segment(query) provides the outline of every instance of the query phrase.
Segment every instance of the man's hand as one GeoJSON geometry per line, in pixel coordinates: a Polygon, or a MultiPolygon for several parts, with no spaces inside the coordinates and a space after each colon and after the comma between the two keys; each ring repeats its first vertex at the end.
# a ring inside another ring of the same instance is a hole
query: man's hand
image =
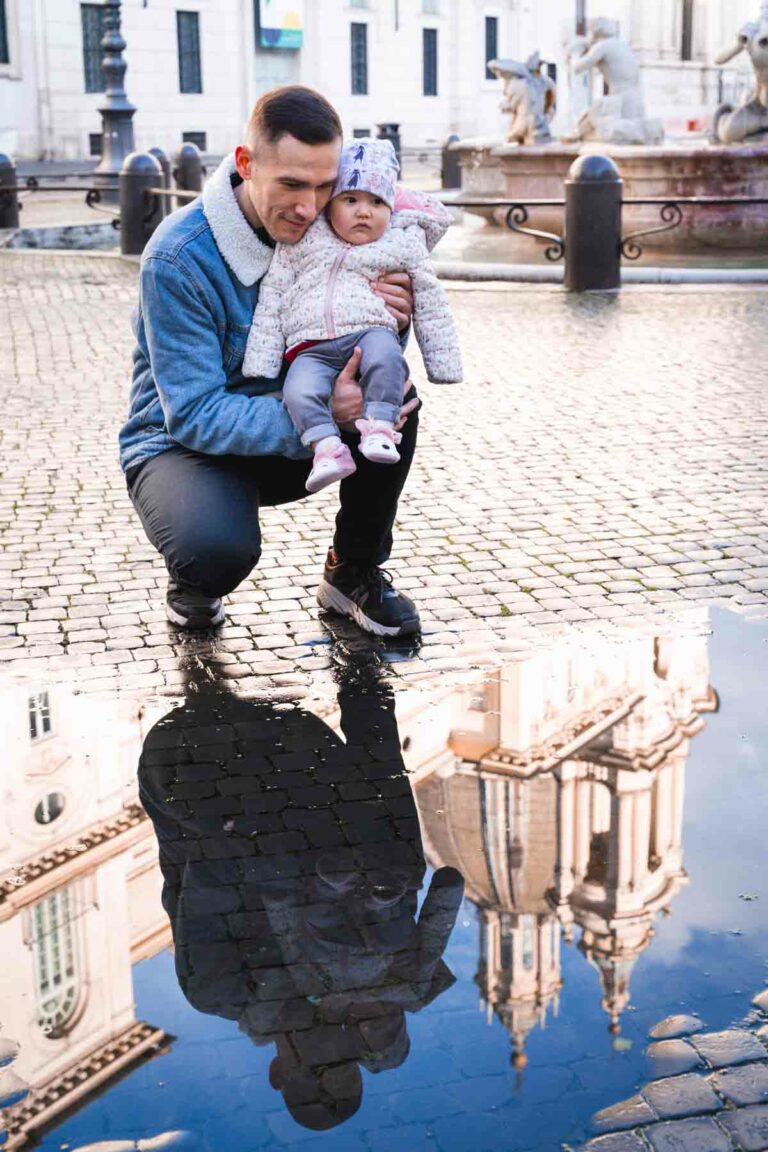
{"type": "Polygon", "coordinates": [[[404,331],[410,324],[413,311],[413,299],[411,279],[407,273],[393,272],[379,278],[372,283],[372,289],[383,301],[391,315],[395,318],[400,332],[404,331]]]}
{"type": "MultiPolygon", "coordinates": [[[[363,397],[361,388],[357,380],[362,352],[357,346],[347,364],[337,378],[334,387],[331,400],[331,408],[333,417],[338,426],[346,432],[355,432],[355,421],[363,417],[363,397]]],[[[410,414],[420,406],[420,399],[415,397],[401,407],[400,418],[396,425],[397,431],[401,430],[410,414]]],[[[408,378],[404,385],[404,395],[409,391],[412,382],[408,378]]]]}

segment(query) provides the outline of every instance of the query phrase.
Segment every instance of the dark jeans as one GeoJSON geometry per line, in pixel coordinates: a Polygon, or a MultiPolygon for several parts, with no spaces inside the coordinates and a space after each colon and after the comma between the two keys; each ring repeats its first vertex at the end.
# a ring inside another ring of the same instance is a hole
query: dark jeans
{"type": "MultiPolygon", "coordinates": [[[[217,598],[234,590],[258,563],[261,551],[259,509],[308,497],[305,487],[312,461],[272,456],[218,456],[196,453],[179,445],[138,465],[128,476],[129,494],[149,540],[162,555],[173,579],[217,598]]],[[[385,465],[370,462],[358,452],[359,435],[342,436],[353,452],[358,471],[340,484],[340,505],[333,545],[341,559],[354,564],[383,564],[389,557],[392,545],[392,529],[401,492],[410,468],[417,440],[418,412],[411,413],[403,430],[399,465],[385,465]]]]}

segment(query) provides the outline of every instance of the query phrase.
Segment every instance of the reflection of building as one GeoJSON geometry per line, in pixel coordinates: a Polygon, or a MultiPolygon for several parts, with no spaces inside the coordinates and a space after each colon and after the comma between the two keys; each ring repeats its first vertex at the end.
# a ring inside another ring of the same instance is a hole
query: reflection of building
{"type": "Polygon", "coordinates": [[[581,951],[599,972],[603,1005],[614,1031],[628,1002],[631,968],[652,939],[655,914],[667,911],[684,880],[681,843],[684,773],[690,737],[702,727],[701,713],[713,710],[716,697],[709,686],[706,637],[689,635],[676,638],[630,637],[624,642],[574,640],[531,654],[488,678],[484,684],[445,697],[436,711],[403,722],[430,862],[455,866],[466,876],[466,892],[481,911],[480,963],[477,979],[486,1003],[503,1021],[512,1036],[515,1064],[523,1067],[525,1036],[557,1006],[560,987],[560,934],[570,940],[578,926],[581,951]]]}
{"type": "Polygon", "coordinates": [[[13,686],[0,695],[0,727],[4,733],[3,816],[0,825],[0,952],[7,959],[0,983],[0,1016],[4,1036],[21,1043],[13,1081],[32,1090],[4,1112],[8,1150],[24,1146],[31,1136],[165,1040],[163,1033],[134,1018],[131,965],[165,947],[170,936],[159,898],[160,880],[152,827],[136,800],[135,763],[144,734],[156,718],[131,701],[99,701],[60,689],[13,686]]]}

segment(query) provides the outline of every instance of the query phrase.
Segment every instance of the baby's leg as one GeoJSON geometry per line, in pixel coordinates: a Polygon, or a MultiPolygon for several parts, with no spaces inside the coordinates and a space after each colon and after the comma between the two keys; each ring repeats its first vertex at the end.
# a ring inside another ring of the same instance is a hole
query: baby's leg
{"type": "Polygon", "coordinates": [[[332,357],[327,355],[327,349],[321,344],[299,354],[290,366],[283,387],[283,402],[305,446],[314,445],[327,437],[339,437],[339,430],[333,419],[330,403],[334,383],[339,369],[332,357]]]}
{"type": "Polygon", "coordinates": [[[316,492],[351,475],[357,469],[351,454],[339,437],[339,430],[333,419],[330,403],[334,383],[340,369],[339,356],[327,342],[299,354],[290,367],[284,384],[283,401],[305,446],[311,446],[314,452],[313,468],[306,482],[307,491],[316,492]]]}
{"type": "Polygon", "coordinates": [[[397,463],[400,458],[395,445],[402,439],[395,429],[402,403],[404,386],[408,372],[397,337],[389,329],[373,328],[361,333],[355,342],[361,349],[360,380],[363,393],[364,419],[355,423],[361,434],[360,451],[367,459],[377,463],[397,463]]]}
{"type": "Polygon", "coordinates": [[[405,383],[408,377],[408,366],[403,356],[398,338],[395,333],[386,328],[370,328],[357,338],[356,343],[361,349],[360,381],[364,396],[364,414],[367,420],[383,421],[394,426],[399,418],[405,383]]]}

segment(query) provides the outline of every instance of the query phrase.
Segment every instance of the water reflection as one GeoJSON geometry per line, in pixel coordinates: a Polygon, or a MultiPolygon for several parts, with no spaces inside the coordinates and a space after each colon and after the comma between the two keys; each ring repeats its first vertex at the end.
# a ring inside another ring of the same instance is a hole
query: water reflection
{"type": "Polygon", "coordinates": [[[299,708],[250,702],[210,689],[191,694],[184,705],[159,721],[146,738],[139,768],[140,797],[155,826],[164,881],[162,900],[172,925],[177,975],[187,1000],[198,1010],[231,1019],[258,1045],[275,1045],[268,1078],[297,1122],[313,1131],[331,1129],[357,1112],[363,1095],[362,1068],[375,1074],[401,1065],[410,1051],[406,1014],[421,1011],[455,981],[442,959],[463,895],[463,879],[453,867],[439,868],[417,915],[417,898],[426,870],[415,804],[402,759],[392,689],[372,674],[358,680],[348,671],[338,691],[339,734],[318,716],[299,708]]]}
{"type": "Polygon", "coordinates": [[[49,1125],[127,1067],[164,1048],[168,1040],[163,1031],[135,1016],[131,972],[133,964],[167,946],[171,934],[157,896],[159,886],[151,826],[136,798],[135,752],[160,711],[132,701],[92,701],[59,686],[29,688],[18,684],[7,689],[0,698],[6,757],[4,764],[4,829],[0,843],[0,953],[4,957],[0,989],[0,1018],[3,1028],[0,1064],[6,1064],[0,1084],[8,1149],[23,1147],[43,1123],[49,1125]]]}
{"type": "Polygon", "coordinates": [[[620,644],[567,641],[505,667],[483,683],[447,696],[442,703],[445,720],[432,737],[429,720],[414,712],[411,759],[430,863],[457,867],[466,877],[467,893],[480,913],[479,965],[476,980],[489,1013],[497,1013],[511,1036],[513,1066],[525,1067],[525,1040],[532,1029],[557,1012],[561,986],[561,937],[570,944],[580,928],[579,948],[599,976],[602,1004],[614,1033],[629,1002],[631,969],[652,940],[657,913],[667,913],[685,879],[681,842],[685,767],[691,738],[703,727],[702,715],[717,708],[717,697],[709,683],[706,635],[636,637],[620,644]]]}
{"type": "MultiPolygon", "coordinates": [[[[615,1034],[629,1002],[632,970],[686,880],[681,839],[685,767],[691,741],[718,700],[710,685],[706,634],[689,630],[665,635],[573,638],[511,658],[502,668],[458,685],[444,681],[411,687],[347,656],[333,697],[300,706],[242,699],[204,677],[191,678],[183,703],[94,700],[51,687],[11,688],[1,703],[8,748],[6,830],[0,843],[0,941],[7,963],[0,987],[0,1078],[9,1148],[24,1147],[157,1053],[184,1047],[184,1019],[143,1019],[134,1006],[132,966],[173,944],[176,975],[187,1002],[201,1013],[231,1020],[243,1037],[269,1053],[268,1094],[306,1130],[331,1130],[365,1111],[364,1074],[410,1072],[408,1054],[418,1015],[450,988],[467,952],[450,938],[464,890],[477,910],[480,936],[460,977],[466,987],[473,973],[491,1024],[500,1019],[510,1036],[512,1064],[521,1073],[531,1032],[556,1014],[563,989],[562,944],[574,942],[597,973],[594,991],[615,1034]]],[[[143,1123],[145,1138],[166,1124],[187,1127],[185,1080],[166,1093],[161,1124],[143,1123]]],[[[436,1069],[461,1036],[438,1044],[422,1026],[419,1050],[436,1069]]],[[[497,1026],[483,1029],[495,1072],[509,1073],[497,1026]]],[[[460,983],[443,1015],[464,1009],[460,983]]],[[[256,1111],[278,1129],[263,1095],[256,1111]]],[[[189,1066],[197,1069],[201,1056],[186,1049],[189,1066]]]]}

